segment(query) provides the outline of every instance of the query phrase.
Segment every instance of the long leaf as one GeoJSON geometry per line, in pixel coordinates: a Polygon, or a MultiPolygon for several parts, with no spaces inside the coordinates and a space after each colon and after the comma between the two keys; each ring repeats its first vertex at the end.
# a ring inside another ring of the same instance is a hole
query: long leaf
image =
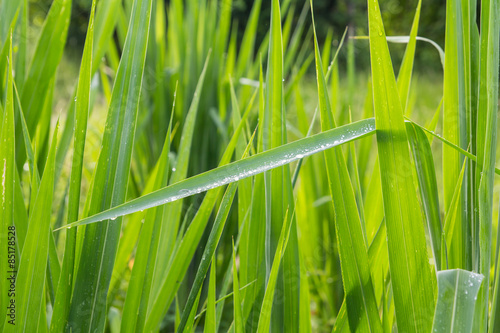
{"type": "Polygon", "coordinates": [[[367,119],[326,131],[282,146],[218,168],[190,178],[128,202],[68,225],[65,227],[73,227],[97,222],[109,219],[116,219],[121,216],[149,208],[228,184],[237,180],[256,175],[275,168],[339,145],[373,134],[375,130],[373,119],[367,119]]]}
{"type": "MultiPolygon", "coordinates": [[[[354,191],[343,152],[341,147],[336,147],[332,150],[327,150],[324,154],[326,163],[330,192],[333,202],[335,217],[335,229],[337,237],[344,289],[346,296],[346,305],[350,328],[357,332],[377,332],[382,330],[370,274],[368,257],[362,223],[359,214],[354,191]]],[[[323,71],[315,29],[314,27],[315,39],[316,69],[319,98],[319,108],[321,112],[321,126],[324,131],[336,126],[326,87],[326,80],[323,71]]]]}
{"type": "MultiPolygon", "coordinates": [[[[90,93],[91,79],[90,72],[92,65],[92,54],[94,30],[94,14],[96,1],[94,0],[92,4],[90,19],[80,71],[77,93],[77,97],[75,115],[75,132],[73,160],[69,187],[68,222],[72,222],[78,220],[84,151],[90,100],[90,93]]],[[[55,302],[54,303],[54,312],[51,322],[51,331],[56,332],[64,330],[68,316],[73,282],[75,259],[75,249],[77,232],[75,228],[67,231],[64,256],[63,260],[62,273],[59,279],[55,302]]]]}
{"type": "MultiPolygon", "coordinates": [[[[119,205],[125,201],[136,124],[139,97],[141,90],[152,3],[152,0],[134,2],[129,29],[113,90],[102,147],[97,165],[91,197],[90,213],[95,213],[103,209],[119,205]]],[[[118,243],[121,226],[121,220],[114,223],[105,223],[85,228],[85,237],[83,241],[78,270],[76,277],[69,316],[69,329],[90,330],[104,330],[106,310],[106,299],[118,243]]]]}
{"type": "MultiPolygon", "coordinates": [[[[0,260],[1,267],[4,267],[0,273],[0,284],[2,292],[0,296],[2,307],[0,310],[2,317],[0,320],[0,330],[3,330],[5,325],[10,325],[14,327],[16,317],[15,312],[16,307],[15,303],[16,299],[12,297],[12,292],[15,291],[15,277],[11,276],[17,268],[15,264],[15,259],[20,253],[19,249],[16,249],[16,240],[20,239],[16,232],[16,227],[14,224],[14,198],[15,173],[16,175],[14,154],[15,148],[14,129],[15,123],[14,112],[12,80],[12,49],[11,44],[12,40],[10,36],[9,41],[9,49],[7,91],[5,103],[5,108],[0,108],[2,115],[2,120],[0,128],[0,173],[1,177],[0,188],[1,195],[0,214],[0,236],[2,247],[4,254],[0,260]]],[[[44,271],[40,274],[44,275],[44,271]]]]}
{"type": "Polygon", "coordinates": [[[368,0],[371,66],[372,70],[374,99],[379,157],[387,232],[391,280],[393,289],[398,330],[408,332],[429,332],[432,325],[432,316],[434,301],[434,279],[427,258],[424,227],[422,214],[416,191],[409,149],[400,98],[396,92],[397,88],[384,30],[378,1],[368,0]]]}

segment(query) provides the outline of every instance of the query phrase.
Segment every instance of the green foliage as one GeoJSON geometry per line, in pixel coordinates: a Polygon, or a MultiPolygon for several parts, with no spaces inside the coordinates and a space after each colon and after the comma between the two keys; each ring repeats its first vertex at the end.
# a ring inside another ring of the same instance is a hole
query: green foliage
{"type": "Polygon", "coordinates": [[[500,264],[496,200],[496,168],[500,25],[499,0],[400,4],[394,1],[281,1],[198,0],[52,1],[46,15],[34,8],[33,2],[0,0],[0,264],[1,331],[184,332],[317,332],[426,332],[435,331],[496,332],[499,324],[500,264]],[[67,58],[82,53],[77,80],[64,84],[72,99],[61,100],[61,74],[67,72],[67,58]],[[433,51],[434,60],[425,63],[427,69],[444,67],[443,89],[437,88],[442,78],[415,75],[419,57],[427,60],[425,48],[433,51]],[[351,26],[320,31],[332,10],[337,23],[351,26]],[[364,73],[357,56],[361,50],[370,63],[371,73],[364,73]],[[85,35],[74,50],[69,50],[82,24],[85,35]],[[15,298],[11,295],[10,271],[17,270],[15,298]],[[446,27],[428,23],[446,12],[446,27]],[[15,299],[15,327],[6,304],[15,299]],[[438,34],[434,41],[420,37],[432,30],[438,34]],[[37,43],[29,43],[28,32],[37,34],[37,43]],[[388,42],[400,44],[391,55],[388,42]]]}

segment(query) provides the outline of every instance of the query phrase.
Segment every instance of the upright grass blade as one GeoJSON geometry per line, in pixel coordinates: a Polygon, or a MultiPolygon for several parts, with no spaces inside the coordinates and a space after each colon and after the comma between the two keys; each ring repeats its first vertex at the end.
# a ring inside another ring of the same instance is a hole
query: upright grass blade
{"type": "MultiPolygon", "coordinates": [[[[101,64],[100,60],[111,45],[110,40],[115,29],[117,17],[116,13],[120,0],[109,0],[107,1],[99,1],[96,8],[97,12],[95,18],[95,32],[92,58],[98,60],[92,62],[92,70],[90,76],[93,77],[101,64]]],[[[69,106],[66,122],[63,129],[58,149],[56,155],[56,179],[58,179],[68,150],[73,136],[75,125],[74,121],[75,119],[75,101],[72,99],[69,106]]],[[[73,96],[76,97],[76,90],[73,96]]]]}
{"type": "MultiPolygon", "coordinates": [[[[73,161],[72,166],[69,189],[68,210],[68,222],[72,222],[78,220],[84,151],[87,128],[87,121],[89,112],[91,79],[92,55],[94,31],[94,14],[96,1],[94,0],[92,4],[91,12],[80,72],[75,105],[75,131],[73,161]]],[[[75,228],[67,230],[62,270],[58,283],[56,298],[54,304],[54,310],[51,322],[51,331],[58,332],[65,330],[70,305],[73,282],[75,262],[75,251],[77,231],[75,228]]]]}
{"type": "MultiPolygon", "coordinates": [[[[68,29],[71,10],[72,0],[56,0],[52,4],[41,31],[21,94],[21,98],[23,109],[30,134],[34,136],[35,131],[40,115],[39,109],[44,100],[48,90],[50,81],[53,79],[58,65],[63,53],[68,29]]],[[[18,170],[21,170],[26,158],[23,141],[21,139],[21,131],[19,123],[16,127],[16,159],[18,170]]]]}
{"type": "MultiPolygon", "coordinates": [[[[139,100],[142,84],[142,79],[149,28],[152,0],[147,1],[134,1],[127,37],[114,85],[101,152],[97,163],[89,212],[95,213],[107,208],[115,206],[125,201],[139,100]]],[[[121,219],[115,223],[108,222],[85,228],[85,237],[82,244],[81,256],[75,282],[68,322],[70,330],[103,330],[105,325],[106,307],[106,299],[117,248],[121,226],[121,219]]]]}
{"type": "MultiPolygon", "coordinates": [[[[445,56],[444,78],[443,115],[443,136],[456,145],[466,148],[461,140],[461,134],[465,129],[461,123],[462,117],[465,119],[465,103],[464,98],[465,94],[464,79],[464,62],[461,0],[447,0],[446,21],[445,56]]],[[[444,207],[446,212],[449,208],[450,204],[458,177],[460,170],[462,158],[456,151],[447,147],[443,147],[443,173],[444,207]]],[[[457,228],[455,235],[457,239],[453,246],[452,257],[449,258],[450,268],[463,268],[464,253],[465,253],[462,240],[462,233],[465,232],[462,227],[462,218],[460,214],[459,219],[459,228],[457,228]]]]}
{"type": "Polygon", "coordinates": [[[332,129],[282,146],[212,170],[177,183],[117,206],[67,225],[66,228],[93,223],[110,219],[115,219],[121,216],[173,201],[204,191],[219,187],[244,178],[256,175],[275,168],[339,145],[373,134],[375,130],[373,118],[356,122],[332,129]]]}
{"type": "Polygon", "coordinates": [[[467,333],[472,332],[473,316],[479,289],[483,280],[483,276],[475,273],[458,269],[441,271],[437,273],[438,289],[438,294],[432,330],[434,332],[462,332],[467,333]]]}
{"type": "MultiPolygon", "coordinates": [[[[56,126],[44,173],[43,174],[33,209],[30,215],[25,244],[20,259],[19,269],[16,281],[16,287],[18,291],[16,302],[16,326],[7,323],[8,316],[4,325],[4,332],[16,332],[20,331],[33,332],[40,330],[47,331],[44,326],[39,327],[39,322],[39,318],[45,309],[44,292],[47,262],[49,251],[50,225],[50,218],[52,205],[55,167],[54,163],[57,138],[57,126],[56,126]]],[[[46,317],[41,317],[40,322],[42,325],[46,325],[46,317]]],[[[9,81],[12,84],[12,75],[9,81]]]]}
{"type": "Polygon", "coordinates": [[[418,32],[418,27],[420,18],[421,0],[419,0],[416,11],[410,35],[410,37],[404,56],[400,69],[397,82],[398,87],[398,91],[400,98],[401,102],[401,106],[406,114],[408,106],[408,99],[410,91],[410,86],[415,52],[417,39],[416,39],[418,32]]]}
{"type": "MultiPolygon", "coordinates": [[[[185,179],[187,175],[190,160],[192,143],[199,105],[201,92],[204,84],[205,75],[210,58],[210,53],[206,59],[204,67],[199,79],[193,98],[191,105],[185,120],[178,154],[179,158],[176,165],[176,170],[172,175],[169,183],[174,184],[185,179]]],[[[157,268],[155,274],[153,290],[158,290],[160,283],[165,279],[166,271],[173,248],[176,241],[182,209],[182,200],[171,204],[166,207],[166,220],[170,221],[171,225],[161,229],[161,233],[158,254],[157,268]]]]}
{"type": "Polygon", "coordinates": [[[489,293],[491,260],[492,235],[493,194],[497,141],[497,123],[499,78],[500,36],[500,4],[498,0],[486,0],[481,2],[481,26],[480,53],[479,100],[476,139],[477,137],[477,159],[476,178],[479,214],[478,213],[479,241],[479,271],[484,277],[484,282],[479,293],[477,310],[478,332],[486,332],[488,325],[489,293]]]}
{"type": "Polygon", "coordinates": [[[233,264],[233,298],[234,320],[234,333],[244,333],[244,326],[241,307],[241,298],[240,294],[237,268],[236,261],[236,256],[234,246],[234,239],[233,242],[233,252],[232,256],[233,264]]]}
{"type": "Polygon", "coordinates": [[[284,223],[280,235],[276,252],[273,259],[273,263],[261,308],[258,324],[257,333],[265,333],[269,332],[271,325],[271,314],[273,307],[273,302],[280,265],[283,255],[283,253],[287,245],[290,229],[291,219],[288,218],[288,209],[285,215],[284,223]]]}
{"type": "MultiPolygon", "coordinates": [[[[0,330],[4,331],[5,325],[15,328],[16,320],[15,310],[16,308],[14,295],[12,293],[15,289],[15,280],[11,276],[16,269],[15,258],[20,255],[19,249],[16,249],[16,240],[18,241],[20,235],[16,235],[16,227],[14,223],[14,202],[15,174],[16,174],[14,153],[15,151],[15,142],[14,129],[15,123],[14,112],[12,80],[12,46],[11,48],[12,36],[9,39],[9,49],[7,90],[4,108],[0,107],[0,111],[2,115],[2,120],[0,128],[0,173],[1,177],[0,188],[1,195],[0,216],[0,230],[1,248],[4,254],[0,260],[1,267],[0,276],[0,284],[2,292],[0,296],[2,307],[0,310],[1,319],[0,320],[0,330]]],[[[40,274],[44,275],[44,271],[40,274]]]]}
{"type": "Polygon", "coordinates": [[[212,256],[210,270],[208,293],[207,302],[207,308],[205,316],[205,321],[204,332],[209,333],[216,333],[216,267],[215,256],[212,256]]]}
{"type": "MultiPolygon", "coordinates": [[[[188,315],[191,311],[194,304],[195,297],[201,289],[204,280],[209,268],[210,262],[209,258],[213,257],[218,244],[228,216],[236,191],[237,187],[235,183],[231,183],[228,187],[224,196],[215,221],[202,257],[202,261],[196,274],[195,280],[191,289],[190,294],[182,315],[181,321],[177,329],[178,332],[183,332],[186,323],[188,315]]],[[[236,302],[235,304],[235,312],[236,310],[236,302]]],[[[239,302],[237,306],[241,306],[239,302]]]]}
{"type": "MultiPolygon", "coordinates": [[[[350,329],[357,332],[377,332],[381,330],[381,325],[370,275],[367,250],[362,224],[358,211],[354,191],[343,152],[341,147],[337,147],[332,150],[325,151],[325,157],[331,197],[332,197],[335,215],[335,227],[341,264],[347,311],[350,329]]],[[[314,15],[313,24],[315,40],[316,69],[319,98],[319,108],[321,112],[321,125],[323,131],[336,127],[327,91],[327,87],[322,65],[314,24],[314,15]]]]}
{"type": "MultiPolygon", "coordinates": [[[[141,231],[140,235],[133,267],[123,311],[122,332],[130,332],[141,331],[144,325],[146,319],[156,265],[157,254],[165,207],[159,207],[147,211],[141,231]]],[[[165,141],[162,153],[159,159],[154,185],[154,189],[160,188],[168,184],[169,168],[170,163],[169,158],[171,138],[171,130],[174,106],[172,109],[172,114],[165,141]]]]}
{"type": "Polygon", "coordinates": [[[424,131],[420,128],[411,123],[406,123],[406,130],[412,151],[412,154],[417,171],[418,185],[420,193],[429,232],[435,264],[437,270],[442,270],[441,255],[441,241],[442,229],[439,206],[438,190],[435,170],[432,152],[428,139],[424,131]]]}
{"type": "Polygon", "coordinates": [[[413,166],[411,162],[406,131],[400,99],[397,93],[396,83],[387,44],[378,1],[368,0],[370,50],[377,134],[377,138],[387,232],[391,280],[393,289],[398,330],[408,332],[429,332],[432,326],[432,317],[434,301],[434,278],[428,262],[422,213],[414,185],[413,166]]]}
{"type": "MultiPolygon", "coordinates": [[[[211,213],[220,194],[221,189],[215,189],[206,194],[201,205],[182,239],[176,247],[168,267],[176,269],[167,269],[167,275],[160,287],[159,294],[150,303],[151,308],[145,326],[145,331],[149,331],[160,324],[179,287],[174,281],[181,281],[184,277],[194,254],[207,224],[211,213]]],[[[226,165],[230,160],[249,113],[248,111],[242,118],[242,120],[236,129],[221,159],[220,165],[226,165]]],[[[196,193],[202,192],[200,188],[196,193]]]]}

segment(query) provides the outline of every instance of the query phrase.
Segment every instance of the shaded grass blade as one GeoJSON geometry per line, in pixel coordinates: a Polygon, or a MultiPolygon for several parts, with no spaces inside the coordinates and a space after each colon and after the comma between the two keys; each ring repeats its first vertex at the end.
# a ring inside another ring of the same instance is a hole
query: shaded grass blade
{"type": "MultiPolygon", "coordinates": [[[[335,217],[335,227],[341,264],[342,276],[346,300],[347,313],[351,330],[358,332],[370,331],[376,332],[382,330],[369,269],[369,263],[362,222],[359,215],[353,187],[343,152],[341,147],[336,147],[332,150],[327,150],[324,154],[326,163],[330,192],[333,202],[335,217]]],[[[321,61],[315,28],[314,27],[317,81],[319,98],[319,107],[321,114],[321,126],[323,131],[336,127],[334,118],[327,91],[327,87],[321,61]]]]}
{"type": "Polygon", "coordinates": [[[397,88],[384,30],[378,1],[368,0],[370,50],[378,146],[387,233],[391,279],[393,289],[398,330],[409,332],[427,332],[431,330],[434,299],[434,277],[430,269],[426,251],[425,234],[422,214],[416,190],[414,186],[413,171],[400,99],[396,92],[397,88]]]}
{"type": "MultiPolygon", "coordinates": [[[[147,1],[135,1],[130,20],[130,25],[115,81],[100,155],[97,163],[89,212],[95,213],[107,208],[123,203],[126,196],[139,99],[142,85],[142,80],[149,29],[152,0],[147,1]]],[[[69,329],[90,330],[102,330],[105,324],[106,308],[106,299],[117,249],[121,227],[121,219],[115,223],[105,223],[85,228],[85,235],[82,245],[78,271],[76,277],[69,318],[69,329]]]]}
{"type": "MultiPolygon", "coordinates": [[[[68,222],[72,222],[78,220],[82,174],[84,151],[87,128],[87,122],[89,111],[91,78],[92,56],[94,29],[94,17],[96,0],[92,4],[91,12],[87,34],[80,71],[75,106],[75,133],[73,159],[70,179],[68,205],[68,222]]],[[[67,230],[65,248],[62,269],[62,273],[59,279],[56,296],[54,304],[54,310],[51,322],[51,331],[58,332],[65,329],[70,304],[73,281],[75,262],[75,252],[77,229],[67,230]]]]}

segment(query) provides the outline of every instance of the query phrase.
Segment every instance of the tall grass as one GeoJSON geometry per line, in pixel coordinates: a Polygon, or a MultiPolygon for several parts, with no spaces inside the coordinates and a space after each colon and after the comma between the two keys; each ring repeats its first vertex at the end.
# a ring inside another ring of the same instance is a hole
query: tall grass
{"type": "Polygon", "coordinates": [[[323,47],[317,42],[313,0],[298,8],[291,0],[272,0],[269,30],[261,44],[256,43],[262,0],[255,0],[243,36],[238,36],[238,22],[232,19],[232,1],[160,0],[93,1],[77,83],[66,111],[61,114],[53,107],[57,73],[64,53],[72,4],[72,0],[54,0],[33,47],[27,41],[29,21],[28,1],[0,1],[0,140],[1,330],[7,332],[158,332],[228,331],[233,332],[498,332],[499,328],[500,271],[499,240],[494,234],[496,168],[500,25],[500,0],[447,1],[444,55],[436,43],[444,68],[442,101],[422,125],[421,102],[412,95],[419,83],[413,79],[414,56],[421,46],[418,34],[421,0],[415,2],[415,17],[407,36],[386,36],[378,0],[367,1],[368,36],[348,40],[347,85],[342,87],[338,60],[345,38],[333,49],[331,30],[323,47]],[[353,44],[368,38],[371,64],[365,97],[358,91],[353,44]],[[406,51],[396,76],[387,42],[406,43],[406,51]],[[94,117],[106,117],[99,152],[92,152],[91,138],[96,132],[94,117]],[[356,109],[358,98],[365,101],[363,109],[356,109]]]}

